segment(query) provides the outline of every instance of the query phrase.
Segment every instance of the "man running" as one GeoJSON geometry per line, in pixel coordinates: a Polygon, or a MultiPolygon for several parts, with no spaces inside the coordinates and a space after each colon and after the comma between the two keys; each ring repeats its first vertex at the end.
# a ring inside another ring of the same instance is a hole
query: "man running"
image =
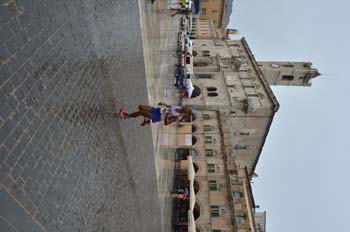
{"type": "Polygon", "coordinates": [[[187,115],[191,115],[194,111],[194,109],[188,106],[174,106],[168,105],[160,101],[157,105],[161,107],[153,107],[146,105],[140,105],[139,107],[139,111],[130,114],[124,113],[126,112],[121,112],[122,119],[126,120],[128,118],[135,118],[141,116],[145,118],[141,125],[142,126],[148,125],[152,120],[152,123],[156,123],[162,121],[163,121],[166,126],[177,121],[183,117],[181,116],[187,115]]]}

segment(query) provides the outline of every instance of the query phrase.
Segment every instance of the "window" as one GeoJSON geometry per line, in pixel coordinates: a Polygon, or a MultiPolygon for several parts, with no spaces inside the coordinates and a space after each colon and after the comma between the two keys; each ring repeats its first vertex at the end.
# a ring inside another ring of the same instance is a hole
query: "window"
{"type": "Polygon", "coordinates": [[[203,56],[206,57],[210,57],[210,53],[204,53],[203,56]]]}
{"type": "Polygon", "coordinates": [[[217,91],[217,88],[215,87],[207,87],[207,91],[217,91]]]}
{"type": "Polygon", "coordinates": [[[220,215],[219,206],[215,205],[211,205],[211,216],[214,217],[219,217],[220,215]]]}
{"type": "Polygon", "coordinates": [[[213,141],[213,140],[211,136],[205,136],[205,143],[212,143],[213,141]]]}
{"type": "Polygon", "coordinates": [[[223,232],[219,229],[213,229],[212,232],[223,232]]]}
{"type": "Polygon", "coordinates": [[[202,79],[211,79],[212,78],[212,74],[196,74],[197,78],[202,79]]]}
{"type": "Polygon", "coordinates": [[[236,150],[244,150],[248,148],[249,146],[250,145],[236,144],[234,148],[236,150]]]}
{"type": "Polygon", "coordinates": [[[208,63],[204,62],[194,62],[193,66],[198,67],[203,67],[208,65],[208,63]]]}
{"type": "Polygon", "coordinates": [[[241,131],[240,134],[242,136],[249,136],[250,134],[250,133],[245,131],[241,131]]]}
{"type": "Polygon", "coordinates": [[[239,44],[237,44],[229,43],[228,45],[232,47],[239,47],[239,44]]]}
{"type": "Polygon", "coordinates": [[[210,119],[210,115],[208,114],[203,114],[203,120],[209,120],[210,119]]]}
{"type": "Polygon", "coordinates": [[[210,191],[214,191],[218,190],[218,185],[216,180],[209,180],[209,189],[210,191]]]}
{"type": "Polygon", "coordinates": [[[249,85],[243,85],[244,88],[256,88],[256,86],[251,84],[249,85]]]}
{"type": "Polygon", "coordinates": [[[292,81],[294,78],[294,76],[292,75],[283,75],[282,78],[282,80],[288,81],[292,81]]]}
{"type": "Polygon", "coordinates": [[[207,131],[211,131],[211,126],[209,125],[204,125],[204,131],[209,132],[207,131]]]}
{"type": "Polygon", "coordinates": [[[248,98],[252,98],[259,97],[259,94],[255,93],[248,93],[247,96],[248,98]]]}
{"type": "Polygon", "coordinates": [[[252,78],[247,76],[242,76],[244,77],[240,77],[242,81],[243,80],[252,80],[252,78]]]}
{"type": "Polygon", "coordinates": [[[186,64],[190,64],[191,62],[191,61],[190,57],[186,57],[186,64]]]}
{"type": "Polygon", "coordinates": [[[216,172],[215,165],[216,164],[209,164],[207,165],[208,169],[208,173],[215,173],[216,172]]]}
{"type": "Polygon", "coordinates": [[[293,68],[295,66],[291,64],[286,64],[282,66],[285,67],[289,67],[293,68]]]}
{"type": "Polygon", "coordinates": [[[201,14],[202,13],[203,15],[207,14],[207,9],[206,8],[202,8],[201,14]]]}
{"type": "Polygon", "coordinates": [[[232,192],[232,196],[235,198],[242,198],[243,197],[243,193],[241,192],[232,192]]]}
{"type": "Polygon", "coordinates": [[[210,97],[214,97],[218,96],[218,93],[214,92],[209,92],[207,95],[210,97]]]}
{"type": "Polygon", "coordinates": [[[206,152],[206,156],[211,157],[215,154],[214,153],[213,149],[206,149],[205,152],[206,152]]]}
{"type": "Polygon", "coordinates": [[[200,45],[202,46],[206,46],[208,45],[204,43],[202,44],[200,45]]]}
{"type": "Polygon", "coordinates": [[[241,210],[242,208],[242,204],[235,204],[234,207],[235,210],[241,210]]]}
{"type": "Polygon", "coordinates": [[[247,218],[246,214],[240,214],[242,215],[237,215],[236,217],[236,221],[241,222],[246,220],[247,218]]]}
{"type": "Polygon", "coordinates": [[[217,14],[218,12],[218,10],[214,9],[212,11],[213,14],[217,14]]]}

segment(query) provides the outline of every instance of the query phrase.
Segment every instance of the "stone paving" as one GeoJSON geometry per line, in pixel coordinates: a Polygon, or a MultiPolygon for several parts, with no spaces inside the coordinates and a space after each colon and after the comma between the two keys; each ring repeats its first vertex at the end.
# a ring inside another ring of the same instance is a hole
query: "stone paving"
{"type": "MultiPolygon", "coordinates": [[[[169,171],[165,168],[154,167],[162,161],[155,161],[151,128],[140,128],[139,122],[120,122],[114,114],[120,106],[130,111],[136,109],[139,103],[147,104],[150,98],[152,103],[165,98],[155,96],[156,92],[147,92],[146,85],[152,86],[156,83],[170,83],[151,79],[159,74],[153,63],[152,71],[145,69],[144,56],[149,57],[151,48],[143,50],[142,45],[158,47],[151,34],[140,30],[140,6],[142,19],[155,20],[152,15],[153,11],[165,18],[170,15],[164,10],[167,2],[156,2],[154,6],[148,1],[93,0],[0,0],[0,97],[1,101],[0,118],[0,204],[0,231],[161,231],[168,226],[160,224],[165,209],[159,204],[165,204],[166,198],[158,196],[158,191],[165,191],[169,184],[167,179],[160,185],[156,178],[169,171]],[[148,40],[142,40],[141,34],[147,34],[148,40]],[[146,82],[145,73],[152,77],[146,82]]],[[[153,131],[153,138],[157,139],[161,129],[156,127],[153,131]]],[[[171,160],[170,151],[165,149],[169,153],[159,160],[171,160]]],[[[165,31],[163,35],[168,39],[172,31],[165,31]]],[[[171,66],[164,66],[167,71],[163,76],[171,72],[171,66]]],[[[169,40],[167,52],[172,52],[169,40]]],[[[155,143],[156,151],[161,150],[155,143]]],[[[167,55],[163,53],[158,59],[167,55]]]]}

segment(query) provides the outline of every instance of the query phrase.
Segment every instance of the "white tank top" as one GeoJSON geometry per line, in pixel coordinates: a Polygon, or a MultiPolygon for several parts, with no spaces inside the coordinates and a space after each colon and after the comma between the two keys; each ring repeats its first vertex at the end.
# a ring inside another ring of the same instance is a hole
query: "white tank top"
{"type": "Polygon", "coordinates": [[[171,116],[183,116],[181,115],[183,114],[176,111],[177,109],[181,109],[184,107],[182,106],[171,106],[167,107],[162,107],[161,110],[161,119],[164,120],[166,116],[166,115],[171,116]]]}

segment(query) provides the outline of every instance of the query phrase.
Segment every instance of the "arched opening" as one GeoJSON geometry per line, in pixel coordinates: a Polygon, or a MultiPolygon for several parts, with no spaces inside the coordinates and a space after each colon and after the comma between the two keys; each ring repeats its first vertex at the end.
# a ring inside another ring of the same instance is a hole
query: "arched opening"
{"type": "Polygon", "coordinates": [[[201,94],[201,90],[198,86],[194,85],[193,84],[194,89],[190,97],[193,98],[194,98],[200,95],[201,94]]]}
{"type": "Polygon", "coordinates": [[[189,155],[193,156],[192,157],[192,158],[196,158],[198,154],[198,151],[196,149],[190,148],[189,151],[189,155]]]}
{"type": "Polygon", "coordinates": [[[200,188],[200,182],[199,181],[195,179],[194,182],[194,193],[197,194],[199,192],[200,188]]]}
{"type": "Polygon", "coordinates": [[[218,96],[218,93],[216,92],[210,92],[209,91],[208,96],[213,97],[218,96]]]}
{"type": "Polygon", "coordinates": [[[196,158],[198,154],[198,151],[196,149],[190,148],[177,148],[176,150],[178,157],[179,160],[187,160],[187,158],[189,155],[193,157],[191,158],[196,158]]]}
{"type": "Polygon", "coordinates": [[[196,144],[197,142],[197,137],[196,136],[192,136],[192,146],[196,144]]]}
{"type": "Polygon", "coordinates": [[[201,210],[199,205],[196,201],[193,211],[194,218],[195,220],[198,219],[200,216],[200,212],[201,210]]]}
{"type": "Polygon", "coordinates": [[[215,87],[207,87],[207,91],[217,91],[217,88],[215,87]]]}
{"type": "Polygon", "coordinates": [[[193,166],[196,174],[199,170],[199,166],[194,162],[193,161],[193,166]]]}
{"type": "Polygon", "coordinates": [[[192,124],[192,133],[195,133],[197,131],[197,127],[196,126],[192,124]]]}

